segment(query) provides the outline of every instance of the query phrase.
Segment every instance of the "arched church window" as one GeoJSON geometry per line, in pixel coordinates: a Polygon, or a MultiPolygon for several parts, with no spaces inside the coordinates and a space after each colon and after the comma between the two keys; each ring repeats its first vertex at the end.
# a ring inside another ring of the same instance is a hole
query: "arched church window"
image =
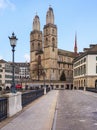
{"type": "Polygon", "coordinates": [[[54,34],[54,29],[52,29],[52,34],[54,34]]]}
{"type": "Polygon", "coordinates": [[[38,59],[38,65],[41,65],[41,56],[39,54],[38,59]]]}
{"type": "Polygon", "coordinates": [[[48,29],[46,29],[46,34],[48,34],[48,29]]]}
{"type": "Polygon", "coordinates": [[[32,43],[32,50],[34,50],[34,43],[32,43]]]}
{"type": "Polygon", "coordinates": [[[55,43],[55,39],[53,37],[52,39],[52,49],[54,52],[55,43]]]}
{"type": "Polygon", "coordinates": [[[38,43],[38,50],[40,50],[40,43],[38,43]]]}
{"type": "Polygon", "coordinates": [[[46,38],[46,45],[48,45],[48,38],[46,38]]]}
{"type": "Polygon", "coordinates": [[[38,38],[40,38],[40,35],[38,35],[38,38]]]}

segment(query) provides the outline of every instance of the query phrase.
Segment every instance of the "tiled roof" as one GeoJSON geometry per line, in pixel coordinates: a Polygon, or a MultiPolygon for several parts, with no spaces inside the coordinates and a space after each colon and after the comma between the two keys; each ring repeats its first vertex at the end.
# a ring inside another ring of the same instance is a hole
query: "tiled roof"
{"type": "Polygon", "coordinates": [[[74,58],[75,57],[75,53],[70,51],[59,49],[58,50],[58,55],[68,56],[69,57],[73,57],[74,58]]]}

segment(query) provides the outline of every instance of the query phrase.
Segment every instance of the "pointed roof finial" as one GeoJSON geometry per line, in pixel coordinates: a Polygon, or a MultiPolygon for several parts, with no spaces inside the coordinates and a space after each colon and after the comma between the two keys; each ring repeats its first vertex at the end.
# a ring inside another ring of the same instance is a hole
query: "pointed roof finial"
{"type": "Polygon", "coordinates": [[[49,10],[52,10],[52,8],[50,4],[49,6],[49,10]]]}
{"type": "Polygon", "coordinates": [[[77,47],[77,33],[75,33],[75,47],[77,47]]]}
{"type": "Polygon", "coordinates": [[[36,18],[40,19],[39,18],[38,14],[37,16],[37,11],[35,17],[36,18]]]}
{"type": "Polygon", "coordinates": [[[51,5],[48,6],[51,7],[51,5]]]}
{"type": "Polygon", "coordinates": [[[75,38],[74,49],[75,54],[77,54],[77,33],[75,31],[75,38]]]}
{"type": "Polygon", "coordinates": [[[37,16],[37,12],[36,10],[36,14],[37,16]]]}

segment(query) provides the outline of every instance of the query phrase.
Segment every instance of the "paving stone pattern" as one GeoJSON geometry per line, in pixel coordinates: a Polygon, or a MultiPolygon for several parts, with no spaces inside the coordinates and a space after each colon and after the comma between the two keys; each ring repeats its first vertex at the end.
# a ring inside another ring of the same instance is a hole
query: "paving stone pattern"
{"type": "Polygon", "coordinates": [[[97,130],[97,94],[96,94],[89,92],[79,91],[75,90],[71,91],[69,90],[65,90],[63,91],[59,91],[59,95],[56,110],[56,122],[54,122],[54,126],[55,125],[53,130],[97,130]]]}
{"type": "Polygon", "coordinates": [[[0,127],[0,130],[97,130],[97,94],[89,92],[76,90],[52,90],[46,95],[45,95],[31,103],[29,107],[27,107],[27,109],[23,111],[18,115],[11,119],[12,120],[7,121],[8,123],[2,127],[0,127]],[[54,117],[54,121],[53,119],[54,117]]]}

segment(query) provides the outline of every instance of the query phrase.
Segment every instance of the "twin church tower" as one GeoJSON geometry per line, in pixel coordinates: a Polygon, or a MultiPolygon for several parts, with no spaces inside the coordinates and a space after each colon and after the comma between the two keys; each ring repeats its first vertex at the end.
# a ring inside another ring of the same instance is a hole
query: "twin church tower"
{"type": "MultiPolygon", "coordinates": [[[[34,80],[43,80],[44,77],[47,80],[55,80],[59,81],[62,74],[64,71],[65,76],[67,77],[66,80],[70,74],[70,77],[73,72],[72,71],[72,60],[73,60],[75,56],[75,52],[66,51],[64,50],[58,49],[57,31],[57,27],[54,23],[54,13],[52,8],[50,6],[49,8],[46,15],[46,25],[44,25],[43,32],[40,29],[40,20],[38,15],[37,14],[33,20],[33,28],[30,34],[30,68],[31,78],[34,80]],[[69,65],[69,71],[68,69],[67,65],[68,67],[69,65]],[[69,75],[67,74],[69,73],[69,75]]],[[[76,52],[76,49],[75,50],[76,52]]]]}

